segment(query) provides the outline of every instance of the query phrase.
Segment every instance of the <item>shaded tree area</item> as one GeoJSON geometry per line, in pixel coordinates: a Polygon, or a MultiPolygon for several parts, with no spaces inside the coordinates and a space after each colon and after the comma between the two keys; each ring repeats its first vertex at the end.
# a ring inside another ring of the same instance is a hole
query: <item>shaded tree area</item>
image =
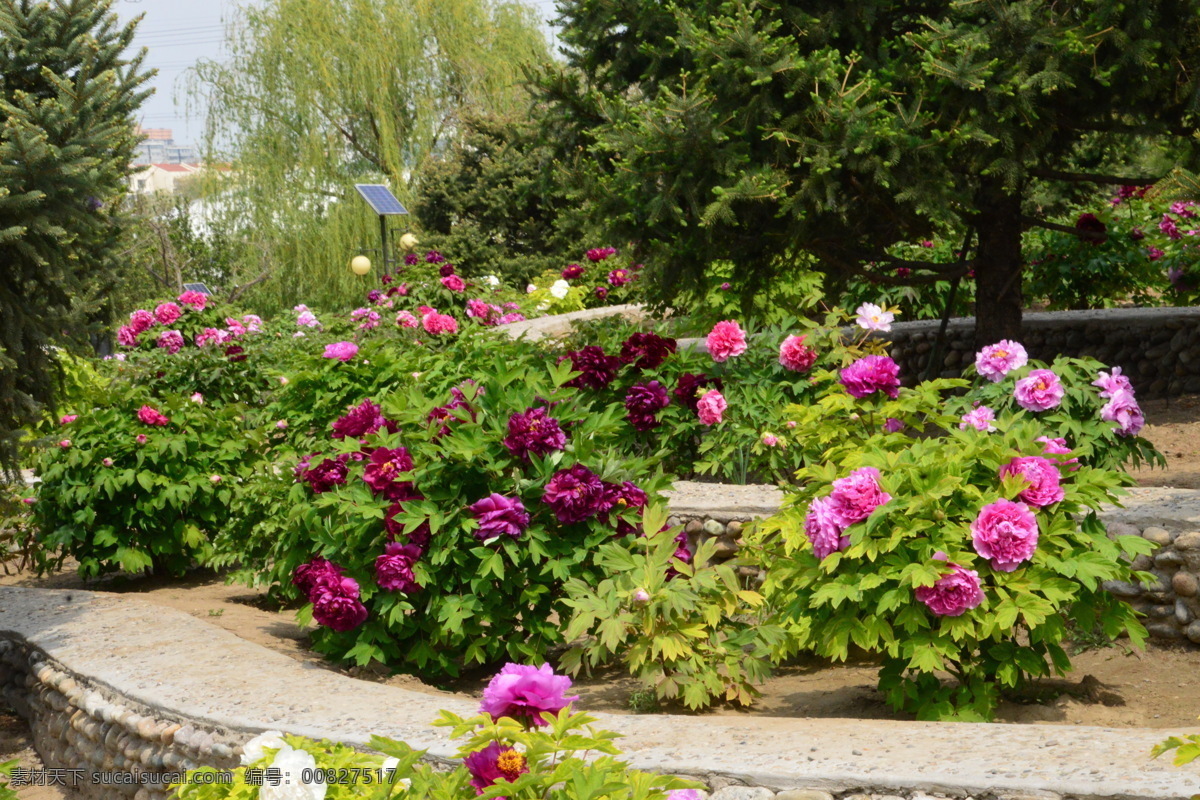
{"type": "Polygon", "coordinates": [[[660,303],[684,302],[712,262],[730,260],[737,268],[736,288],[746,299],[810,266],[842,278],[858,274],[881,283],[926,283],[974,274],[979,344],[1019,335],[1021,315],[1022,232],[1032,225],[1075,232],[1074,220],[1062,216],[1068,202],[1100,186],[1149,184],[1178,165],[1195,169],[1200,53],[1200,3],[1196,0],[1055,2],[760,2],[740,0],[664,4],[619,0],[565,0],[560,4],[567,65],[542,68],[537,81],[552,110],[549,126],[567,146],[589,154],[574,178],[618,237],[636,242],[660,303]],[[964,243],[960,261],[940,264],[895,257],[888,248],[931,236],[937,231],[964,243]]]}
{"type": "Polygon", "coordinates": [[[142,54],[127,55],[137,21],[121,27],[111,9],[111,0],[0,0],[0,453],[0,465],[14,466],[18,433],[54,402],[58,378],[55,347],[85,346],[89,335],[111,321],[107,298],[119,279],[122,236],[118,217],[137,140],[132,116],[150,92],[141,88],[152,73],[141,70],[142,54]]]}

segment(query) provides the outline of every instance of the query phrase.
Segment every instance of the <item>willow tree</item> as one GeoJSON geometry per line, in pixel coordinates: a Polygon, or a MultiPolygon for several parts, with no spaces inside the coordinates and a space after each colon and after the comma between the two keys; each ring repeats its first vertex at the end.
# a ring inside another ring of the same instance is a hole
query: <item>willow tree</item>
{"type": "Polygon", "coordinates": [[[190,96],[208,106],[207,150],[210,157],[233,163],[233,179],[217,182],[216,210],[257,241],[265,268],[261,275],[259,263],[245,265],[243,274],[226,278],[230,284],[257,279],[270,272],[252,296],[267,307],[300,302],[332,303],[361,294],[361,284],[347,272],[346,261],[360,249],[378,246],[378,222],[353,192],[354,182],[386,182],[402,200],[411,202],[411,185],[427,162],[450,145],[463,111],[512,112],[529,104],[522,82],[522,64],[547,57],[547,43],[533,9],[520,3],[485,0],[269,0],[244,5],[228,28],[226,61],[201,63],[194,71],[190,96]]]}

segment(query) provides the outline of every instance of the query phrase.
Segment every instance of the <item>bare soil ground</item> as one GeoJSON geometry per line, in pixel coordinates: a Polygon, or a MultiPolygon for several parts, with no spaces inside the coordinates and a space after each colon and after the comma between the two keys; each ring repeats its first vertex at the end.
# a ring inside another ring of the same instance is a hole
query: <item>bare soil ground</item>
{"type": "MultiPolygon", "coordinates": [[[[1182,646],[1152,645],[1139,653],[1121,644],[1088,648],[1080,645],[1072,678],[1042,686],[1040,696],[1003,703],[997,720],[1017,723],[1149,727],[1184,727],[1199,724],[1200,700],[1193,690],[1193,677],[1200,669],[1200,649],[1182,646]]],[[[303,662],[329,669],[338,669],[307,649],[307,631],[296,624],[293,609],[274,608],[260,591],[224,582],[221,576],[200,570],[184,580],[115,577],[83,584],[69,567],[61,573],[41,578],[25,572],[0,576],[0,584],[60,588],[82,588],[126,594],[191,614],[249,640],[303,662]]],[[[750,710],[724,707],[704,713],[880,719],[895,717],[875,689],[875,666],[865,659],[837,666],[815,659],[784,666],[763,688],[763,695],[750,710]]],[[[1143,406],[1148,422],[1144,434],[1168,457],[1168,469],[1136,471],[1139,485],[1200,489],[1200,396],[1146,402],[1143,406]]],[[[590,710],[630,714],[630,699],[641,686],[619,670],[611,669],[577,682],[582,705],[590,710]]],[[[0,761],[16,757],[26,766],[39,766],[23,722],[12,714],[0,713],[0,761]]],[[[452,686],[432,687],[410,676],[390,676],[350,669],[350,675],[418,691],[478,696],[482,680],[463,680],[452,686]]],[[[26,787],[20,796],[35,800],[58,800],[63,796],[50,788],[26,787]]]]}

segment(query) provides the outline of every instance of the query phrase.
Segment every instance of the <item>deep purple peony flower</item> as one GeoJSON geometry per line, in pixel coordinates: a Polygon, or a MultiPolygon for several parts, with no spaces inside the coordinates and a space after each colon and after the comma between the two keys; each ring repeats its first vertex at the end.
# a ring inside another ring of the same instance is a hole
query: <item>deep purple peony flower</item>
{"type": "Polygon", "coordinates": [[[1049,460],[1040,456],[1016,457],[1000,469],[999,476],[1001,480],[1010,475],[1022,475],[1030,484],[1017,495],[1023,501],[1037,507],[1042,507],[1061,501],[1064,497],[1064,491],[1060,485],[1060,474],[1056,465],[1049,460]]]}
{"type": "Polygon", "coordinates": [[[497,493],[493,493],[468,507],[480,524],[473,533],[479,539],[485,541],[504,535],[518,538],[528,526],[530,518],[519,498],[509,498],[497,493]]]}
{"type": "Polygon", "coordinates": [[[372,452],[363,474],[363,479],[374,493],[393,501],[401,501],[413,498],[413,483],[399,479],[401,475],[412,470],[414,462],[405,447],[393,448],[379,447],[372,452]]]}
{"type": "Polygon", "coordinates": [[[549,416],[545,407],[532,407],[523,412],[512,414],[508,422],[508,434],[503,441],[504,446],[516,457],[527,460],[531,454],[544,455],[565,449],[566,443],[566,436],[556,419],[549,416]]]}
{"type": "Polygon", "coordinates": [[[295,568],[291,582],[311,601],[339,581],[343,575],[340,567],[322,557],[315,557],[310,561],[295,568]]]}
{"type": "Polygon", "coordinates": [[[436,250],[426,251],[425,258],[426,263],[435,264],[439,264],[445,262],[446,259],[436,250]]]}
{"type": "Polygon", "coordinates": [[[606,387],[614,380],[621,365],[619,357],[606,355],[601,347],[592,345],[577,351],[570,352],[559,358],[560,362],[569,358],[572,363],[572,370],[582,373],[564,384],[576,388],[589,388],[598,390],[606,387]]]}
{"type": "Polygon", "coordinates": [[[608,288],[604,286],[596,286],[593,290],[594,295],[600,300],[604,300],[608,297],[609,292],[608,288]]]}
{"type": "Polygon", "coordinates": [[[510,663],[505,665],[484,690],[480,711],[491,715],[493,719],[508,717],[522,722],[527,726],[542,726],[546,724],[540,715],[544,712],[556,714],[579,697],[565,695],[573,683],[569,677],[556,675],[548,663],[538,667],[510,663]]]}
{"type": "Polygon", "coordinates": [[[1103,244],[1107,238],[1107,225],[1092,213],[1083,213],[1077,219],[1075,223],[1076,230],[1085,235],[1080,238],[1094,245],[1103,244]]]}
{"type": "Polygon", "coordinates": [[[599,477],[585,466],[577,464],[568,469],[557,471],[546,485],[543,500],[554,512],[559,522],[565,524],[580,522],[595,515],[601,510],[604,499],[604,487],[599,477]]]}
{"type": "Polygon", "coordinates": [[[585,272],[584,267],[578,264],[570,264],[562,270],[561,277],[566,280],[573,280],[582,276],[585,272]]]}
{"type": "Polygon", "coordinates": [[[422,548],[414,544],[402,544],[393,542],[386,545],[384,552],[376,558],[374,567],[377,584],[385,590],[412,593],[420,590],[421,586],[416,582],[412,568],[423,552],[422,548]]]}
{"type": "Polygon", "coordinates": [[[326,358],[336,359],[343,362],[347,362],[354,358],[358,351],[358,346],[352,342],[347,341],[335,342],[337,343],[328,344],[325,348],[323,355],[326,358]]]}
{"type": "Polygon", "coordinates": [[[602,248],[594,248],[587,251],[586,256],[590,262],[600,262],[617,253],[616,248],[607,247],[602,248]]]}
{"type": "Polygon", "coordinates": [[[656,428],[660,423],[655,415],[670,404],[670,398],[665,388],[659,381],[651,381],[644,384],[636,384],[631,387],[625,398],[624,405],[628,412],[627,417],[630,423],[636,430],[645,431],[656,428]]]}
{"type": "MultiPolygon", "coordinates": [[[[390,541],[398,541],[403,539],[404,543],[415,545],[423,551],[428,547],[431,537],[431,532],[428,521],[421,522],[415,529],[406,533],[404,529],[404,525],[396,521],[396,516],[403,511],[403,502],[394,502],[387,510],[384,520],[384,526],[390,541]]],[[[414,492],[412,497],[407,499],[424,499],[420,493],[414,492]]]]}
{"type": "Polygon", "coordinates": [[[841,371],[840,381],[850,395],[857,398],[862,398],[881,391],[893,400],[898,396],[899,382],[899,366],[888,356],[868,355],[856,361],[841,371]]]}
{"type": "MultiPolygon", "coordinates": [[[[463,759],[463,763],[472,776],[470,784],[479,795],[502,779],[512,783],[522,774],[529,772],[525,757],[522,753],[514,749],[506,747],[499,742],[493,742],[485,748],[469,754],[463,759]]],[[[506,800],[499,796],[496,800],[506,800]]]]}
{"type": "Polygon", "coordinates": [[[439,268],[439,277],[445,278],[456,274],[454,265],[448,263],[444,263],[439,268]]]}
{"type": "Polygon", "coordinates": [[[964,568],[956,564],[951,563],[947,565],[951,571],[939,578],[933,586],[916,588],[914,593],[917,600],[925,604],[936,616],[957,616],[980,605],[985,600],[977,571],[964,568]]]}
{"type": "Polygon", "coordinates": [[[1039,532],[1035,517],[1026,504],[1001,499],[982,508],[976,520],[971,523],[973,547],[979,555],[990,560],[993,569],[1010,573],[1018,568],[1022,562],[1032,557],[1037,545],[1039,532]]]}
{"type": "Polygon", "coordinates": [[[348,438],[357,439],[375,433],[385,426],[387,422],[384,417],[380,406],[368,399],[349,409],[346,414],[336,420],[332,424],[332,437],[336,439],[348,438]]]}
{"type": "Polygon", "coordinates": [[[625,481],[620,484],[604,482],[604,498],[601,504],[603,513],[608,514],[615,512],[617,519],[617,535],[626,535],[638,533],[638,529],[621,516],[622,512],[631,509],[637,511],[639,516],[649,500],[645,491],[630,481],[625,481]]]}
{"type": "Polygon", "coordinates": [[[640,370],[657,368],[671,355],[677,351],[677,341],[672,338],[662,337],[650,332],[639,332],[633,334],[623,342],[619,356],[621,361],[640,370]]]}
{"type": "Polygon", "coordinates": [[[703,389],[714,388],[719,391],[724,389],[723,381],[719,378],[714,378],[701,373],[682,373],[672,394],[680,404],[686,406],[693,412],[697,411],[699,400],[699,391],[703,389]]]}
{"type": "Polygon", "coordinates": [[[313,618],[317,623],[339,632],[351,631],[361,625],[368,618],[368,611],[360,601],[359,587],[356,581],[347,577],[342,577],[326,585],[317,587],[313,592],[320,592],[313,602],[313,618]]]}
{"type": "Polygon", "coordinates": [[[323,493],[345,483],[348,476],[348,455],[342,454],[332,458],[326,458],[314,467],[301,469],[304,463],[297,467],[297,478],[309,483],[314,493],[323,493]]]}

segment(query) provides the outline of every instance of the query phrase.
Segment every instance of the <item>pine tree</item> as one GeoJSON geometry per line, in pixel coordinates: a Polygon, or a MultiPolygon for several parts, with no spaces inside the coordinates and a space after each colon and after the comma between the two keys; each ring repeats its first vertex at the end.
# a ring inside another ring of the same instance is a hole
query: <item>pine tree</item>
{"type": "Polygon", "coordinates": [[[10,469],[16,462],[16,441],[20,430],[54,403],[58,377],[56,347],[83,343],[102,299],[91,296],[113,270],[118,241],[113,220],[125,190],[137,139],[132,115],[150,92],[140,87],[151,75],[140,70],[143,54],[126,58],[137,21],[121,27],[107,0],[0,0],[0,464],[10,469]]]}
{"type": "Polygon", "coordinates": [[[739,270],[737,286],[746,296],[810,263],[833,275],[864,274],[880,282],[898,282],[896,267],[916,271],[903,282],[935,281],[975,271],[977,344],[1020,335],[1022,231],[1032,225],[1074,231],[1060,201],[1100,185],[1147,183],[1169,172],[1172,165],[1197,166],[1195,131],[1200,111],[1200,2],[1196,0],[1025,0],[819,1],[711,0],[672,4],[623,0],[564,0],[560,5],[568,65],[542,74],[544,95],[559,108],[557,125],[586,146],[596,159],[578,182],[590,186],[598,216],[614,221],[620,237],[638,240],[661,300],[678,299],[714,260],[732,260],[739,270]],[[969,244],[962,264],[905,263],[889,255],[889,246],[926,238],[937,230],[969,244]],[[1153,172],[1143,172],[1145,150],[1171,156],[1153,172]]]}

